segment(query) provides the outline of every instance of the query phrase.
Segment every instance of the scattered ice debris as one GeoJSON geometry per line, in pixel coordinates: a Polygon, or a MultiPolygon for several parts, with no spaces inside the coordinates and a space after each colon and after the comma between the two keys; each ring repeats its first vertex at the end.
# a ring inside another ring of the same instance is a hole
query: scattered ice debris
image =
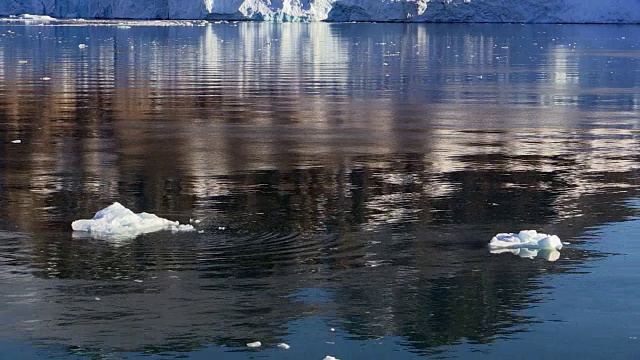
{"type": "Polygon", "coordinates": [[[11,143],[16,144],[20,144],[22,141],[19,139],[14,139],[16,140],[12,140],[11,143]]]}
{"type": "Polygon", "coordinates": [[[78,48],[80,49],[84,49],[88,46],[86,44],[82,44],[82,43],[78,45],[78,48]]]}
{"type": "Polygon", "coordinates": [[[278,348],[286,350],[290,348],[290,345],[289,345],[285,343],[279,343],[277,346],[278,348]]]}
{"type": "Polygon", "coordinates": [[[254,341],[256,342],[247,343],[246,346],[250,348],[257,348],[261,346],[263,344],[259,341],[254,341]]]}
{"type": "Polygon", "coordinates": [[[172,221],[159,217],[154,214],[143,212],[137,214],[117,202],[97,212],[92,219],[83,219],[77,220],[72,223],[72,230],[84,232],[96,238],[117,240],[134,238],[142,234],[164,230],[169,230],[174,232],[195,230],[193,226],[181,224],[176,221],[172,221]]]}
{"type": "Polygon", "coordinates": [[[522,230],[518,234],[510,233],[502,233],[498,234],[492,238],[489,244],[490,252],[495,254],[508,252],[523,258],[531,258],[540,257],[550,261],[555,261],[559,259],[561,250],[563,245],[558,236],[538,233],[534,230],[522,230]]]}
{"type": "Polygon", "coordinates": [[[328,355],[322,360],[339,360],[339,359],[333,356],[328,355]]]}
{"type": "Polygon", "coordinates": [[[330,329],[331,332],[335,332],[336,331],[335,328],[330,328],[330,329]]]}

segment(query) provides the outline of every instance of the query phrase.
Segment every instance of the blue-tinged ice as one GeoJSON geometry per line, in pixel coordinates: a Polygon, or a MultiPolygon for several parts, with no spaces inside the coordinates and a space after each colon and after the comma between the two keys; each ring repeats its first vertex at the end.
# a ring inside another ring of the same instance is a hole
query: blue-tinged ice
{"type": "Polygon", "coordinates": [[[117,202],[97,212],[92,219],[83,219],[72,222],[72,230],[88,233],[89,236],[102,239],[114,239],[114,240],[134,238],[142,234],[166,230],[174,232],[189,231],[194,231],[195,229],[192,225],[184,224],[159,217],[157,215],[144,212],[137,214],[117,202]]]}

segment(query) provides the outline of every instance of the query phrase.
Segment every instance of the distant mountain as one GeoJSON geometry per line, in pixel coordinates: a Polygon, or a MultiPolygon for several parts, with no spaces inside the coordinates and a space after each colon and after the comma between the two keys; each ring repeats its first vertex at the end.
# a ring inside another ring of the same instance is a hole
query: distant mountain
{"type": "Polygon", "coordinates": [[[0,5],[0,16],[14,16],[25,14],[46,15],[59,18],[112,19],[188,19],[290,21],[330,21],[339,22],[362,21],[425,22],[504,22],[527,23],[597,23],[640,24],[640,0],[1,0],[0,5]]]}

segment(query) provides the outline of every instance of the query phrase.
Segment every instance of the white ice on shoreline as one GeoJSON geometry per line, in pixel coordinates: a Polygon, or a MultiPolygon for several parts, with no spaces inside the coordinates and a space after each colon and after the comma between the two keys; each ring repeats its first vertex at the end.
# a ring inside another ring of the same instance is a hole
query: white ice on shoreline
{"type": "Polygon", "coordinates": [[[36,14],[27,17],[42,16],[41,21],[50,16],[57,18],[114,19],[230,20],[301,21],[332,21],[339,22],[362,21],[425,22],[470,22],[507,23],[597,23],[640,24],[640,1],[634,0],[402,0],[288,0],[279,1],[257,0],[39,0],[1,0],[0,5],[0,16],[14,16],[22,14],[36,14]]]}
{"type": "Polygon", "coordinates": [[[181,224],[177,221],[173,221],[159,217],[157,215],[144,212],[137,214],[117,202],[97,212],[92,219],[82,219],[72,222],[72,230],[85,232],[94,237],[106,239],[122,239],[133,238],[139,235],[152,232],[167,230],[175,232],[182,231],[194,231],[194,226],[181,224]]]}

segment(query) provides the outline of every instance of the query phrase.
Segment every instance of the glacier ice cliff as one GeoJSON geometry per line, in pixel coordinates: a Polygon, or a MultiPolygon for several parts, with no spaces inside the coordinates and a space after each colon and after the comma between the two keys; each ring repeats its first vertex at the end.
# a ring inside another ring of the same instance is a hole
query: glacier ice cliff
{"type": "Polygon", "coordinates": [[[109,19],[181,19],[295,21],[333,21],[337,22],[360,21],[437,22],[506,22],[529,23],[640,23],[640,0],[0,0],[0,16],[27,14],[45,15],[62,18],[109,19]]]}

